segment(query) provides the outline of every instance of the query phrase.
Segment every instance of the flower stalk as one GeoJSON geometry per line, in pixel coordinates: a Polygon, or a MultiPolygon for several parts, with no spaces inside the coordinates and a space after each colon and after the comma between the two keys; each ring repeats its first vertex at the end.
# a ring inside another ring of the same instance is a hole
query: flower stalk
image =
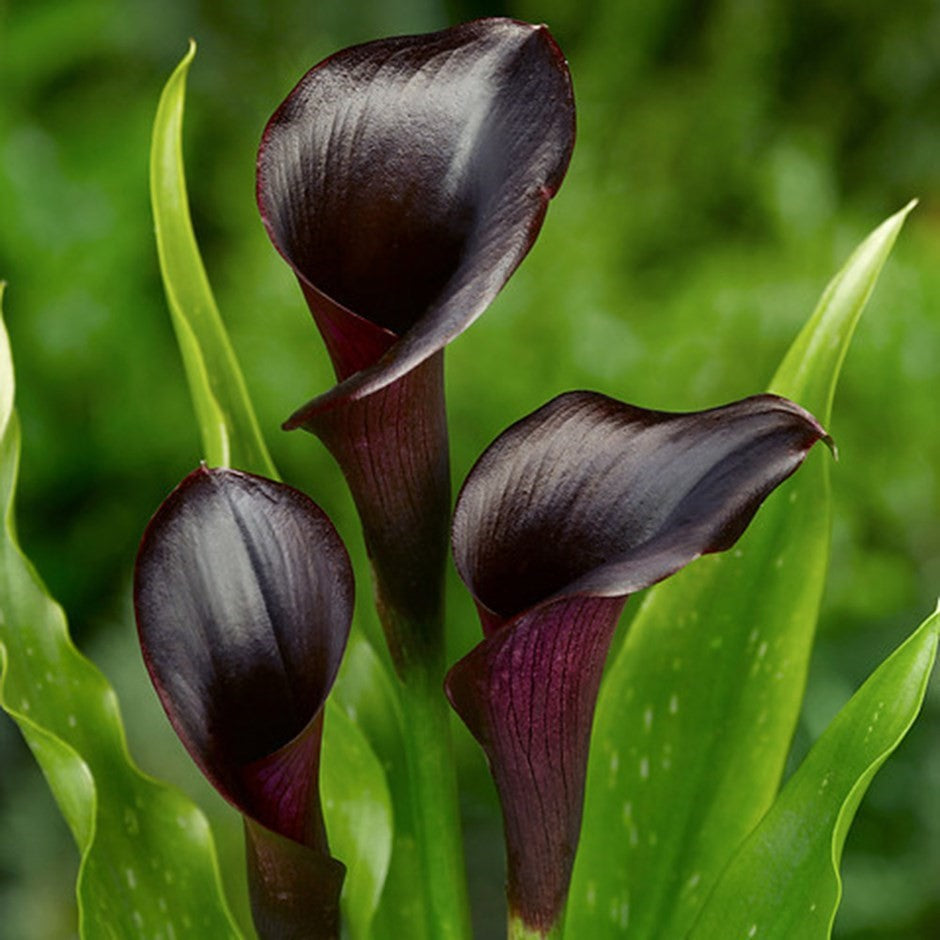
{"type": "Polygon", "coordinates": [[[510,914],[508,921],[507,934],[507,940],[561,940],[564,934],[564,924],[561,918],[544,930],[531,928],[525,923],[524,919],[514,914],[510,914]]]}
{"type": "Polygon", "coordinates": [[[444,670],[442,663],[420,665],[409,671],[401,699],[403,716],[405,757],[409,778],[416,841],[424,875],[428,936],[445,940],[468,940],[472,936],[461,831],[459,802],[450,724],[451,716],[441,689],[444,670]]]}
{"type": "Polygon", "coordinates": [[[449,451],[444,400],[443,352],[436,354],[399,379],[367,397],[291,418],[286,427],[302,426],[319,437],[339,463],[357,507],[373,572],[377,608],[396,671],[405,681],[414,670],[442,660],[444,593],[444,568],[446,560],[450,511],[449,451]]]}

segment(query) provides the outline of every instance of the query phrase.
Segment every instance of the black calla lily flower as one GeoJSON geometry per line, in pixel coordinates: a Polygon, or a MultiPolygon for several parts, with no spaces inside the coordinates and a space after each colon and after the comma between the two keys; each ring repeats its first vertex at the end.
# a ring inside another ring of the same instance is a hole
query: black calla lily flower
{"type": "Polygon", "coordinates": [[[796,470],[816,440],[830,440],[816,420],[798,405],[773,395],[762,395],[699,413],[673,414],[636,408],[595,393],[573,392],[559,397],[505,431],[481,457],[469,475],[458,500],[453,526],[453,547],[458,571],[474,596],[486,638],[448,672],[445,686],[452,705],[484,748],[501,798],[507,847],[509,916],[540,935],[549,933],[562,915],[579,834],[590,731],[604,660],[626,596],[667,577],[704,553],[726,550],[739,538],[766,495],[796,470]]]}
{"type": "Polygon", "coordinates": [[[450,498],[443,386],[443,349],[489,305],[531,247],[567,167],[574,141],[574,107],[567,64],[546,28],[492,17],[430,34],[380,40],[340,51],[309,71],[273,115],[264,133],[258,157],[257,192],[262,219],[275,246],[293,269],[334,364],[340,384],[297,410],[284,427],[303,427],[320,436],[342,466],[358,507],[377,578],[380,607],[393,656],[400,667],[413,646],[437,645],[450,498]]]}
{"type": "Polygon", "coordinates": [[[346,550],[328,519],[309,498],[284,484],[233,470],[199,468],[187,477],[159,508],[143,536],[135,571],[135,610],[144,660],[164,709],[187,750],[211,784],[244,815],[253,916],[261,937],[339,937],[338,900],[345,866],[330,857],[319,798],[318,775],[324,701],[335,679],[348,636],[353,606],[353,578],[346,550]]]}

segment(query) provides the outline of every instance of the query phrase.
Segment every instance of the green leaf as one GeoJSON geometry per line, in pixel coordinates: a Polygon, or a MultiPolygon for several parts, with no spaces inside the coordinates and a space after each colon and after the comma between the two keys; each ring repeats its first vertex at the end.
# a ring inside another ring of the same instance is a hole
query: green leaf
{"type": "Polygon", "coordinates": [[[203,265],[191,223],[182,156],[182,124],[187,73],[195,54],[195,42],[191,42],[188,52],[172,74],[161,96],[154,124],[150,160],[150,189],[161,272],[202,435],[206,461],[211,465],[231,467],[275,478],[276,473],[261,435],[231,343],[223,325],[203,265]]]}
{"type": "Polygon", "coordinates": [[[399,785],[401,789],[392,793],[396,801],[406,802],[409,792],[405,784],[401,708],[397,693],[388,671],[374,649],[361,632],[354,629],[350,636],[331,699],[339,705],[353,723],[359,724],[365,717],[369,742],[391,783],[399,785]]]}
{"type": "MultiPolygon", "coordinates": [[[[775,798],[800,709],[828,559],[830,534],[829,455],[820,450],[811,454],[803,468],[770,497],[733,551],[705,557],[647,594],[603,683],[595,717],[581,840],[568,907],[566,936],[604,938],[630,932],[663,940],[685,937],[731,854],[758,823],[775,798]]],[[[910,205],[872,232],[833,280],[775,376],[770,388],[799,402],[828,424],[834,386],[856,323],[909,210],[910,205]]]]}
{"type": "Polygon", "coordinates": [[[386,773],[395,813],[391,860],[379,906],[371,929],[374,940],[391,940],[406,935],[411,940],[426,940],[427,932],[421,864],[416,835],[416,828],[404,752],[401,705],[394,681],[373,648],[360,633],[354,631],[350,639],[338,679],[331,699],[343,709],[352,721],[363,723],[365,732],[386,773]]]}
{"type": "MultiPolygon", "coordinates": [[[[187,72],[196,52],[193,43],[163,90],[155,121],[151,154],[151,191],[162,274],[208,461],[278,479],[278,474],[268,453],[223,322],[214,301],[190,221],[182,155],[182,126],[187,72]]],[[[393,823],[386,773],[393,769],[393,754],[401,754],[399,705],[388,672],[362,635],[354,627],[344,664],[331,696],[346,710],[330,709],[323,744],[321,787],[328,833],[336,838],[332,848],[348,868],[343,894],[345,912],[354,937],[367,937],[388,868],[386,842],[391,846],[393,823]],[[340,795],[345,791],[361,820],[370,819],[370,826],[356,824],[340,795]],[[335,731],[340,726],[350,731],[345,739],[335,731]]],[[[390,794],[398,818],[407,818],[408,792],[404,790],[390,794]]]]}
{"type": "Polygon", "coordinates": [[[114,691],[94,665],[77,651],[70,640],[63,611],[49,596],[17,543],[14,522],[14,498],[20,447],[18,422],[13,408],[13,369],[6,332],[0,317],[0,502],[4,518],[0,548],[0,705],[14,718],[43,772],[79,847],[81,863],[77,890],[81,936],[239,937],[223,896],[208,823],[198,809],[179,792],[142,775],[128,755],[114,691]]]}
{"type": "Polygon", "coordinates": [[[690,940],[722,940],[727,937],[751,937],[763,940],[825,940],[829,937],[841,895],[839,868],[845,838],[859,804],[874,775],[900,743],[920,710],[937,653],[940,618],[940,607],[871,676],[834,719],[785,786],[770,811],[743,844],[719,880],[690,935],[690,940]]]}
{"type": "Polygon", "coordinates": [[[331,849],[348,867],[341,900],[343,915],[352,940],[364,940],[370,936],[371,923],[383,889],[391,855],[393,823],[391,799],[382,767],[362,733],[340,706],[331,699],[327,704],[324,731],[320,789],[331,849]]]}
{"type": "Polygon", "coordinates": [[[907,216],[917,204],[915,199],[883,223],[860,244],[842,269],[828,285],[813,315],[795,340],[770,384],[769,390],[797,401],[812,411],[825,425],[830,421],[834,396],[839,374],[858,321],[907,216]]]}

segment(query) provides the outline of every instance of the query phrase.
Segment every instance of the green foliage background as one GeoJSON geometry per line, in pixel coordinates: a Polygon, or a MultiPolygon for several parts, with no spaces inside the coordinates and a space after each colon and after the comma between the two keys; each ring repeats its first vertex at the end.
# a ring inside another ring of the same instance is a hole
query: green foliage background
{"type": "MultiPolygon", "coordinates": [[[[129,601],[130,569],[141,530],[165,494],[200,458],[197,431],[159,280],[146,178],[150,127],[160,89],[193,35],[200,46],[190,77],[185,138],[193,218],[214,287],[279,469],[329,511],[363,571],[361,537],[338,471],[315,439],[275,430],[294,406],[332,383],[330,366],[291,276],[268,243],[253,206],[254,153],[266,118],[306,68],[339,47],[385,34],[427,30],[479,15],[504,14],[548,23],[571,61],[579,110],[579,140],[570,172],[534,251],[491,310],[447,354],[455,482],[498,431],[559,391],[583,386],[656,408],[702,408],[761,390],[830,276],[865,232],[913,196],[921,199],[889,262],[845,364],[831,428],[842,458],[833,469],[835,532],[833,561],[804,715],[793,753],[798,758],[866,674],[933,608],[940,583],[940,8],[933,0],[871,5],[832,0],[522,0],[514,3],[249,0],[220,4],[187,0],[0,0],[0,278],[10,281],[5,308],[16,360],[23,439],[20,540],[70,617],[79,645],[99,663],[121,693],[132,751],[146,770],[181,784],[211,812],[223,853],[239,851],[239,825],[193,772],[158,707],[137,654],[129,601]]],[[[871,787],[845,849],[845,900],[835,929],[840,937],[934,937],[940,933],[940,696],[935,682],[920,722],[871,787]]],[[[0,722],[0,921],[11,938],[66,937],[74,931],[73,888],[77,857],[69,836],[12,722],[0,722]]],[[[460,738],[479,936],[496,935],[502,907],[495,800],[476,750],[460,738]]],[[[454,657],[474,643],[479,628],[454,578],[449,618],[454,657]]],[[[363,578],[358,614],[374,629],[363,578]]]]}

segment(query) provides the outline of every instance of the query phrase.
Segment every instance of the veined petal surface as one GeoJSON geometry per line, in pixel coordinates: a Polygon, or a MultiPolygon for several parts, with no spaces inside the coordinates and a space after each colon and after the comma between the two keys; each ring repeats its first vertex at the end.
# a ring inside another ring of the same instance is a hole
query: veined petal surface
{"type": "Polygon", "coordinates": [[[135,576],[135,606],[144,658],[167,714],[195,761],[224,797],[249,816],[294,841],[325,848],[316,782],[323,705],[337,672],[349,631],[353,597],[352,576],[346,552],[328,519],[306,496],[283,484],[233,470],[200,468],[188,476],[164,503],[151,522],[142,541],[135,576]]]}
{"type": "Polygon", "coordinates": [[[804,409],[775,395],[762,395],[699,413],[672,414],[637,408],[589,391],[560,396],[503,433],[474,466],[459,497],[452,531],[457,568],[477,602],[486,638],[451,669],[445,685],[452,704],[486,752],[501,800],[507,845],[509,914],[542,936],[551,933],[563,911],[580,828],[590,731],[604,661],[627,595],[665,578],[704,553],[727,549],[739,537],[769,492],[796,470],[816,440],[829,440],[821,425],[804,409]]]}
{"type": "MultiPolygon", "coordinates": [[[[258,157],[257,193],[261,214],[272,241],[295,271],[343,383],[318,401],[317,409],[335,400],[367,395],[402,376],[455,338],[488,306],[531,247],[568,164],[574,140],[574,107],[568,66],[546,27],[491,17],[430,34],[383,39],[340,51],[309,71],[274,114],[264,133],[258,157]]],[[[303,424],[313,402],[290,420],[291,427],[303,424]]]]}
{"type": "Polygon", "coordinates": [[[503,433],[476,463],[460,494],[452,528],[456,565],[492,627],[538,603],[558,595],[624,596],[657,582],[702,554],[727,549],[740,536],[763,499],[799,466],[812,444],[828,435],[810,414],[792,402],[774,395],[761,395],[702,412],[675,414],[638,408],[590,391],[563,394],[503,433]]]}

